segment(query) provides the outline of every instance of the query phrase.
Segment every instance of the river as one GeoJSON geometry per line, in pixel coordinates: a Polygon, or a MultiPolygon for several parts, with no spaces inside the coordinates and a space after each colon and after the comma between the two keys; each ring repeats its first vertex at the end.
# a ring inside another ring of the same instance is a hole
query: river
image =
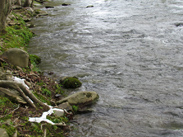
{"type": "Polygon", "coordinates": [[[53,0],[54,9],[41,9],[48,12],[49,16],[33,19],[36,26],[31,30],[37,34],[31,41],[29,45],[29,52],[37,55],[41,57],[42,61],[39,67],[46,72],[52,71],[57,76],[77,76],[84,85],[77,91],[96,91],[100,97],[99,101],[92,107],[93,112],[75,116],[74,129],[70,134],[71,137],[178,137],[183,136],[183,0],[53,0]],[[61,3],[69,3],[69,6],[62,6],[61,3]]]}

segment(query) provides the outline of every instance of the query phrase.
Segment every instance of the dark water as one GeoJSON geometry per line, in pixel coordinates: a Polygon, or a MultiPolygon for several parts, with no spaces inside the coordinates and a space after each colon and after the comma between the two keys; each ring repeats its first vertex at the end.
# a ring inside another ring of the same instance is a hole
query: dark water
{"type": "Polygon", "coordinates": [[[30,53],[37,54],[42,58],[42,62],[40,66],[43,71],[53,71],[58,76],[77,76],[82,81],[83,85],[79,90],[85,91],[95,91],[99,93],[100,99],[93,108],[95,111],[91,113],[75,116],[77,123],[75,129],[70,136],[75,137],[170,137],[178,137],[183,136],[183,24],[183,0],[67,0],[69,1],[53,0],[54,4],[57,5],[54,9],[45,9],[51,16],[39,18],[34,20],[36,27],[32,30],[38,35],[32,39],[29,49],[30,53]],[[57,6],[62,3],[70,3],[70,6],[57,6]],[[95,6],[91,8],[85,8],[89,5],[95,6]]]}

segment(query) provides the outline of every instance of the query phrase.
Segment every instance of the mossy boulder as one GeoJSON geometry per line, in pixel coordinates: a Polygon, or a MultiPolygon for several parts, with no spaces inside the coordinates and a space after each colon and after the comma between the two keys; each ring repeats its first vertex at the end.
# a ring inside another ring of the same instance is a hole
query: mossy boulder
{"type": "Polygon", "coordinates": [[[81,87],[82,83],[77,79],[79,78],[73,77],[67,77],[63,78],[61,81],[60,79],[60,84],[62,84],[64,88],[76,88],[81,87]]]}

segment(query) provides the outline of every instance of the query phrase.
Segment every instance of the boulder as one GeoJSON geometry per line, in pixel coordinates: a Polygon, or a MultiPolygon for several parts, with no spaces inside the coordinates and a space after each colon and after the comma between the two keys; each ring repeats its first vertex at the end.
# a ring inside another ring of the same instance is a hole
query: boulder
{"type": "Polygon", "coordinates": [[[18,66],[24,68],[24,67],[28,67],[29,60],[29,56],[27,52],[21,49],[16,48],[12,48],[10,49],[9,49],[3,53],[2,57],[8,62],[13,65],[18,66]]]}
{"type": "Polygon", "coordinates": [[[65,77],[60,80],[60,84],[62,84],[64,88],[76,88],[81,87],[82,83],[77,79],[79,78],[73,77],[65,77]]]}
{"type": "Polygon", "coordinates": [[[61,100],[56,102],[58,104],[60,104],[64,102],[67,102],[71,105],[82,105],[83,107],[83,105],[87,106],[85,105],[90,105],[96,102],[99,97],[99,96],[96,92],[92,91],[81,91],[79,92],[78,92],[67,97],[61,100]]]}

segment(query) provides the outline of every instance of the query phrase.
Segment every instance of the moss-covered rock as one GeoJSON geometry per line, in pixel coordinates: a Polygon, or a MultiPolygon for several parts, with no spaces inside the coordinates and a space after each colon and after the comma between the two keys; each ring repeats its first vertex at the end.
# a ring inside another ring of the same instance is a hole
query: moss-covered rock
{"type": "Polygon", "coordinates": [[[76,88],[81,87],[82,83],[75,77],[65,77],[64,79],[59,82],[63,85],[64,88],[76,88]]]}

